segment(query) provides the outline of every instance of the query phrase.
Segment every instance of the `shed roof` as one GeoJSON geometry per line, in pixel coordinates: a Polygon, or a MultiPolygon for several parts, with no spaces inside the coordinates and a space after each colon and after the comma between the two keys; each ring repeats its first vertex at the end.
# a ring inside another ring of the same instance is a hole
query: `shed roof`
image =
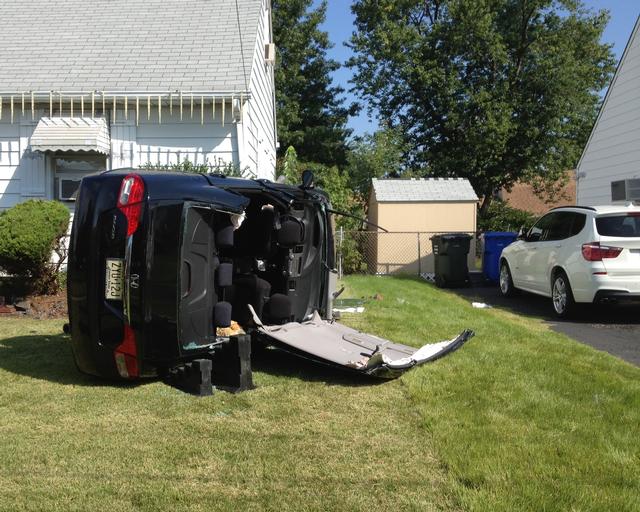
{"type": "Polygon", "coordinates": [[[373,178],[373,192],[378,202],[428,202],[451,201],[477,201],[478,198],[467,178],[435,178],[413,179],[379,179],[373,178]]]}
{"type": "Polygon", "coordinates": [[[260,16],[262,0],[237,0],[238,13],[235,0],[59,0],[55,2],[48,0],[0,0],[0,92],[27,91],[69,91],[106,90],[123,92],[179,90],[240,92],[246,90],[245,75],[249,78],[260,16]]]}

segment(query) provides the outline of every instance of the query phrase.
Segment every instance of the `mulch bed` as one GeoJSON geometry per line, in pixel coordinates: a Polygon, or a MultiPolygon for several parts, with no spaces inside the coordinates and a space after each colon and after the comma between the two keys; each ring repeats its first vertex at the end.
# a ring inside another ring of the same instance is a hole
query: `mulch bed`
{"type": "Polygon", "coordinates": [[[67,318],[67,303],[66,290],[64,289],[54,295],[42,296],[30,296],[13,304],[0,304],[0,317],[15,316],[27,316],[38,319],[44,319],[67,318]]]}

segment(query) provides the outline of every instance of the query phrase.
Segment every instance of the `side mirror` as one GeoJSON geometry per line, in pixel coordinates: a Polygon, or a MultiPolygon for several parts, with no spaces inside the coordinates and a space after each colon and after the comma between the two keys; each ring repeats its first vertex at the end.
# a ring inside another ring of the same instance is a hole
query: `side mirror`
{"type": "Polygon", "coordinates": [[[313,172],[310,170],[305,170],[302,174],[302,183],[300,187],[301,188],[305,190],[309,189],[313,189],[315,185],[314,180],[315,180],[313,172]]]}
{"type": "Polygon", "coordinates": [[[525,229],[525,226],[521,226],[519,229],[517,237],[517,240],[526,240],[527,236],[527,233],[525,229]]]}

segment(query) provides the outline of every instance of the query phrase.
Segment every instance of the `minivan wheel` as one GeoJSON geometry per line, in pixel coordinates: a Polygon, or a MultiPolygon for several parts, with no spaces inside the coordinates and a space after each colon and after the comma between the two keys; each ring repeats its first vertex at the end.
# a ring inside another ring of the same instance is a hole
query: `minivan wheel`
{"type": "Polygon", "coordinates": [[[516,290],[514,286],[510,270],[508,265],[504,260],[500,266],[499,282],[500,290],[503,296],[508,297],[515,295],[516,290]]]}
{"type": "Polygon", "coordinates": [[[561,271],[556,273],[552,283],[552,301],[555,315],[564,319],[574,312],[575,308],[575,303],[569,281],[565,273],[561,271]]]}

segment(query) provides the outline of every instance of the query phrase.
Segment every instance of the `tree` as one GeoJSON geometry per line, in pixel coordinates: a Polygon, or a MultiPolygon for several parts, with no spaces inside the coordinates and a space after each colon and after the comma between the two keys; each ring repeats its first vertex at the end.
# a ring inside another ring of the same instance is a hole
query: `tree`
{"type": "Polygon", "coordinates": [[[372,134],[367,134],[354,140],[348,156],[348,164],[347,168],[350,178],[351,189],[359,195],[362,201],[366,202],[368,196],[372,178],[390,177],[398,177],[405,174],[404,158],[405,146],[400,133],[393,129],[382,129],[372,134]]]}
{"type": "Polygon", "coordinates": [[[351,8],[356,16],[356,30],[350,42],[355,55],[348,64],[354,69],[354,87],[383,120],[401,131],[408,146],[409,165],[424,175],[467,177],[483,200],[481,214],[487,210],[495,190],[512,186],[517,180],[553,182],[576,163],[597,114],[600,92],[610,79],[614,62],[610,46],[599,42],[608,19],[608,13],[588,11],[579,0],[356,0],[351,8]]]}
{"type": "Polygon", "coordinates": [[[344,107],[342,97],[343,89],[332,84],[331,73],[340,67],[339,63],[327,57],[327,50],[332,47],[327,33],[319,28],[326,16],[326,0],[316,10],[310,10],[312,0],[273,0],[273,32],[278,51],[275,72],[278,136],[280,143],[279,155],[281,159],[288,147],[294,146],[301,161],[321,163],[327,165],[342,165],[346,163],[347,146],[346,139],[350,132],[346,127],[348,116],[353,109],[344,107]]]}

